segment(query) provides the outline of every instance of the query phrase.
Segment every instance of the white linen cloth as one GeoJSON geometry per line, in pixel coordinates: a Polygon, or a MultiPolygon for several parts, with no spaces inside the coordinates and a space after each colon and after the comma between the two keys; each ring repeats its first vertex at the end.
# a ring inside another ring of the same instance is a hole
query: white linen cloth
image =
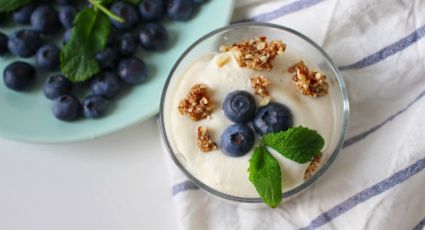
{"type": "Polygon", "coordinates": [[[425,224],[425,98],[425,0],[356,0],[352,1],[322,0],[270,1],[237,1],[233,21],[251,20],[271,22],[295,29],[306,35],[323,47],[340,68],[348,88],[351,107],[349,129],[343,150],[325,174],[311,187],[296,198],[283,203],[277,209],[263,208],[248,208],[220,200],[199,189],[184,176],[167,155],[174,199],[178,215],[179,228],[192,230],[217,229],[335,229],[422,229],[425,224]]]}

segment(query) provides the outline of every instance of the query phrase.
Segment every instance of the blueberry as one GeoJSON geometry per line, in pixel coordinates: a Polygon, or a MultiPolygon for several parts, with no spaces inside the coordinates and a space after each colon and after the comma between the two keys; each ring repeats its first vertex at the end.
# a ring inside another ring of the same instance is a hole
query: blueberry
{"type": "Polygon", "coordinates": [[[106,43],[106,47],[114,48],[117,42],[117,31],[115,31],[112,27],[111,30],[108,36],[106,43]]]}
{"type": "Polygon", "coordinates": [[[59,19],[62,25],[65,29],[69,29],[72,28],[74,19],[76,15],[77,11],[75,7],[70,5],[64,5],[66,6],[62,6],[59,10],[59,19]]]}
{"type": "Polygon", "coordinates": [[[43,88],[44,95],[48,98],[53,100],[54,99],[62,95],[70,93],[72,89],[72,84],[65,76],[61,75],[54,75],[50,76],[44,81],[43,88]]]}
{"type": "Polygon", "coordinates": [[[118,66],[118,73],[120,78],[125,82],[129,84],[137,84],[141,83],[145,81],[147,77],[147,73],[145,65],[145,63],[141,60],[137,58],[128,58],[130,59],[125,59],[120,62],[118,66]]]}
{"type": "Polygon", "coordinates": [[[272,132],[277,132],[286,130],[293,126],[293,117],[290,111],[286,106],[275,102],[271,102],[265,106],[259,108],[255,116],[253,123],[256,131],[261,135],[263,135],[272,132]]]}
{"type": "Polygon", "coordinates": [[[166,6],[164,0],[144,0],[140,2],[138,6],[140,15],[143,20],[148,22],[153,21],[157,21],[163,18],[165,14],[165,10],[166,6]]]}
{"type": "Polygon", "coordinates": [[[238,123],[245,123],[249,121],[254,117],[256,109],[256,103],[254,97],[246,91],[237,90],[232,92],[227,95],[223,103],[223,109],[226,116],[232,121],[238,123]]]}
{"type": "Polygon", "coordinates": [[[105,69],[113,69],[116,65],[116,63],[117,55],[115,50],[111,48],[107,48],[102,51],[101,51],[96,54],[96,59],[101,67],[105,69]]]}
{"type": "Polygon", "coordinates": [[[54,70],[58,69],[60,62],[60,50],[56,45],[52,44],[48,44],[43,46],[37,51],[36,58],[36,66],[42,70],[54,70]]]}
{"type": "Polygon", "coordinates": [[[52,7],[47,5],[41,5],[43,6],[38,6],[33,12],[31,16],[31,24],[34,30],[35,30],[44,34],[52,34],[56,32],[60,27],[60,23],[57,11],[52,7]]]}
{"type": "Polygon", "coordinates": [[[138,23],[139,19],[139,17],[137,11],[134,6],[131,5],[131,4],[119,1],[120,2],[116,2],[111,6],[110,11],[116,15],[122,18],[124,21],[123,23],[117,21],[111,18],[110,19],[112,24],[119,30],[127,30],[131,29],[138,23]]]}
{"type": "Polygon", "coordinates": [[[14,22],[21,25],[25,25],[30,24],[31,19],[31,15],[34,10],[36,6],[36,5],[32,3],[21,8],[14,12],[12,17],[14,22]]]}
{"type": "Polygon", "coordinates": [[[109,99],[113,98],[118,92],[120,88],[119,80],[115,73],[111,72],[100,72],[102,73],[97,74],[91,83],[91,90],[94,95],[99,95],[109,99]]]}
{"type": "Polygon", "coordinates": [[[68,29],[67,29],[64,34],[63,37],[63,43],[65,44],[71,39],[72,33],[72,28],[68,29]]]}
{"type": "Polygon", "coordinates": [[[168,18],[172,20],[181,21],[185,21],[189,20],[193,13],[194,5],[194,3],[190,0],[169,0],[167,4],[167,11],[166,13],[168,18]]]}
{"type": "Polygon", "coordinates": [[[5,55],[8,51],[7,42],[8,44],[8,37],[4,34],[0,32],[0,56],[1,56],[5,55]]]}
{"type": "Polygon", "coordinates": [[[72,3],[74,1],[70,0],[56,0],[56,2],[60,5],[67,5],[72,3]]]}
{"type": "Polygon", "coordinates": [[[139,41],[142,47],[146,49],[147,50],[158,50],[166,48],[168,40],[168,35],[166,30],[161,24],[157,23],[147,23],[141,30],[139,34],[139,41]]]}
{"type": "Polygon", "coordinates": [[[235,124],[230,126],[225,130],[221,136],[221,145],[223,149],[224,154],[228,156],[235,157],[239,157],[244,155],[249,152],[252,148],[255,142],[255,137],[253,131],[247,125],[239,124],[235,124]]]}
{"type": "Polygon", "coordinates": [[[90,118],[99,118],[105,115],[107,111],[108,107],[109,101],[101,96],[95,95],[94,95],[86,97],[83,101],[83,110],[85,117],[90,118]]]}
{"type": "Polygon", "coordinates": [[[25,29],[23,30],[19,30],[11,34],[8,41],[8,47],[11,52],[17,56],[22,57],[29,57],[34,55],[40,47],[42,45],[42,41],[38,33],[34,31],[25,29]]]}
{"type": "Polygon", "coordinates": [[[130,33],[127,33],[122,36],[121,37],[118,42],[118,50],[121,56],[127,57],[133,55],[136,51],[138,47],[137,39],[134,35],[130,33]]]}
{"type": "Polygon", "coordinates": [[[19,61],[17,61],[8,65],[4,70],[3,75],[3,79],[6,86],[10,89],[17,91],[22,91],[28,88],[30,84],[34,81],[36,73],[36,72],[35,68],[31,65],[27,63],[19,61]]]}
{"type": "Polygon", "coordinates": [[[78,99],[74,96],[70,94],[65,94],[56,98],[53,102],[52,113],[53,111],[54,116],[60,120],[67,121],[71,121],[76,119],[80,116],[81,112],[81,105],[78,99]]]}

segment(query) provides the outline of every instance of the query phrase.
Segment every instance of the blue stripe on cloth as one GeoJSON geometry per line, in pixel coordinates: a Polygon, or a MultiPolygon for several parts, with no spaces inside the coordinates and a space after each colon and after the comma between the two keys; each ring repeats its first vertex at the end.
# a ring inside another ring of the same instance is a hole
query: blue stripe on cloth
{"type": "Polygon", "coordinates": [[[358,69],[366,67],[377,63],[387,58],[408,47],[421,39],[425,36],[425,24],[419,28],[412,33],[396,42],[387,46],[375,53],[364,58],[357,62],[352,64],[339,67],[340,70],[358,69]]]}
{"type": "Polygon", "coordinates": [[[389,177],[370,187],[356,194],[325,212],[321,214],[317,217],[311,221],[309,225],[299,229],[302,230],[306,230],[315,229],[329,222],[351,209],[373,197],[382,193],[400,184],[414,175],[421,171],[425,168],[425,158],[419,160],[413,164],[404,169],[397,172],[389,177]]]}
{"type": "Polygon", "coordinates": [[[362,133],[347,139],[344,141],[343,148],[347,147],[364,139],[369,135],[374,132],[376,131],[387,123],[393,120],[393,119],[409,109],[412,105],[424,96],[425,96],[425,90],[424,90],[411,102],[405,107],[394,114],[381,123],[362,133]]]}
{"type": "Polygon", "coordinates": [[[172,189],[172,195],[174,196],[179,193],[185,191],[189,190],[193,190],[200,189],[191,181],[187,180],[173,186],[172,189]]]}
{"type": "Polygon", "coordinates": [[[299,0],[292,3],[283,6],[273,11],[261,14],[257,16],[247,19],[240,21],[236,21],[238,22],[253,21],[259,21],[263,22],[271,20],[299,11],[317,4],[326,0],[299,0]]]}
{"type": "Polygon", "coordinates": [[[421,230],[425,229],[425,218],[423,219],[421,219],[423,220],[419,222],[412,230],[421,230]]]}

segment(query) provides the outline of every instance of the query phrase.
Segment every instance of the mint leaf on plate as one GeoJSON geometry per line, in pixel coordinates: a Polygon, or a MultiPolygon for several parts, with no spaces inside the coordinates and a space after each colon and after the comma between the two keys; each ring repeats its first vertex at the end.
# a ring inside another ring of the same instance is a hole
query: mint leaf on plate
{"type": "Polygon", "coordinates": [[[282,189],[281,172],[280,167],[278,162],[267,150],[263,145],[259,145],[261,146],[255,148],[252,156],[249,162],[250,163],[249,170],[249,179],[254,185],[257,191],[263,200],[269,207],[273,208],[277,207],[280,203],[282,199],[282,189]]]}
{"type": "Polygon", "coordinates": [[[0,12],[2,13],[7,12],[5,13],[10,12],[28,4],[32,1],[30,0],[0,0],[0,12]]]}
{"type": "Polygon", "coordinates": [[[291,128],[285,131],[274,133],[270,133],[263,136],[262,143],[276,150],[282,155],[287,158],[300,163],[305,163],[311,161],[315,156],[319,154],[324,145],[324,140],[316,131],[301,126],[299,127],[291,128]]]}
{"type": "Polygon", "coordinates": [[[85,8],[77,15],[75,20],[71,38],[62,50],[60,60],[61,58],[61,72],[73,82],[79,82],[87,80],[100,71],[100,68],[95,58],[96,53],[104,48],[110,31],[110,22],[107,16],[94,10],[89,8],[85,8]]]}

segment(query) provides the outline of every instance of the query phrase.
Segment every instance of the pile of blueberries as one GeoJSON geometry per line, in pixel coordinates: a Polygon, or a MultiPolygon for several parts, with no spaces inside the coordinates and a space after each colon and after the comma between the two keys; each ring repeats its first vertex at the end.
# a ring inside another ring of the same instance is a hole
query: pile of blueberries
{"type": "Polygon", "coordinates": [[[236,123],[228,127],[221,135],[221,145],[225,154],[232,157],[239,157],[244,155],[251,150],[255,143],[255,133],[251,127],[253,126],[256,133],[262,135],[269,133],[283,131],[293,126],[293,117],[288,107],[282,104],[275,102],[271,102],[264,106],[257,108],[255,98],[246,91],[238,90],[232,92],[227,95],[223,103],[223,111],[227,118],[236,123]]]}
{"type": "MultiPolygon", "coordinates": [[[[49,41],[59,34],[63,34],[63,44],[69,41],[72,33],[73,21],[79,10],[90,5],[84,1],[66,0],[37,0],[11,13],[12,21],[18,25],[30,25],[32,29],[19,29],[8,36],[0,32],[0,56],[11,54],[21,58],[28,58],[35,55],[35,66],[23,61],[16,61],[8,65],[3,72],[4,83],[9,89],[17,91],[24,91],[30,88],[36,76],[36,69],[48,72],[56,72],[46,78],[43,85],[43,92],[48,99],[53,100],[52,110],[55,117],[65,121],[71,121],[83,116],[90,118],[98,118],[103,116],[107,113],[109,102],[119,93],[121,84],[136,85],[144,82],[147,77],[146,67],[143,61],[134,55],[139,45],[145,50],[152,51],[167,49],[168,44],[168,35],[166,29],[158,22],[165,18],[174,21],[185,21],[190,20],[197,6],[207,0],[141,0],[136,6],[124,1],[113,1],[108,7],[111,12],[123,19],[123,23],[110,19],[113,26],[104,50],[96,54],[96,59],[102,71],[89,80],[87,84],[73,83],[63,74],[58,74],[60,63],[60,47],[49,41]],[[90,94],[81,101],[71,93],[74,89],[89,84],[90,94]]],[[[4,14],[0,21],[5,19],[4,14]]]]}

